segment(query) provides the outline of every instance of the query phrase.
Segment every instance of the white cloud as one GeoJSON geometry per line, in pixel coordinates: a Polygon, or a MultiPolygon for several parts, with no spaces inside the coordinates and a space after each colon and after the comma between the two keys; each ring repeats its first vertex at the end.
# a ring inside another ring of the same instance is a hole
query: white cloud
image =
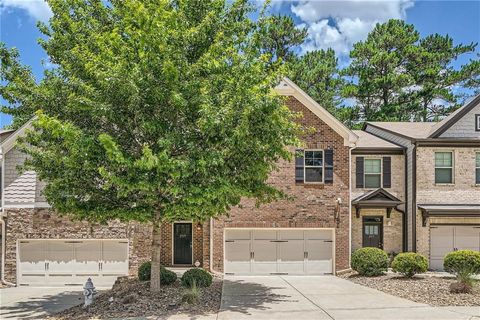
{"type": "Polygon", "coordinates": [[[0,0],[0,7],[2,10],[6,8],[12,8],[21,9],[27,11],[30,16],[37,20],[43,21],[47,21],[52,15],[51,9],[47,3],[43,0],[0,0]]]}
{"type": "Polygon", "coordinates": [[[393,18],[398,19],[405,19],[407,9],[413,6],[415,0],[374,0],[370,1],[360,0],[340,0],[336,1],[328,0],[319,0],[302,1],[291,5],[290,10],[307,26],[309,34],[306,44],[302,47],[303,51],[308,51],[316,49],[325,49],[331,47],[340,55],[347,53],[351,48],[354,43],[365,39],[376,23],[383,22],[393,18]]]}

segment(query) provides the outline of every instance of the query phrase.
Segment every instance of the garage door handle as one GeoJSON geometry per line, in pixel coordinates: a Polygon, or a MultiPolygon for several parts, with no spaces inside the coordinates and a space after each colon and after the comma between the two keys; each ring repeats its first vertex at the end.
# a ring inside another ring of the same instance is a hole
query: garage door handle
{"type": "Polygon", "coordinates": [[[324,242],[327,242],[332,243],[334,241],[332,240],[324,240],[324,242]]]}
{"type": "Polygon", "coordinates": [[[308,259],[308,252],[304,252],[304,258],[307,259],[308,259]]]}
{"type": "Polygon", "coordinates": [[[234,240],[225,240],[225,242],[234,242],[234,240]]]}
{"type": "Polygon", "coordinates": [[[251,259],[254,259],[254,252],[251,252],[250,255],[251,259]]]}
{"type": "Polygon", "coordinates": [[[288,242],[288,240],[270,240],[270,242],[288,242]]]}

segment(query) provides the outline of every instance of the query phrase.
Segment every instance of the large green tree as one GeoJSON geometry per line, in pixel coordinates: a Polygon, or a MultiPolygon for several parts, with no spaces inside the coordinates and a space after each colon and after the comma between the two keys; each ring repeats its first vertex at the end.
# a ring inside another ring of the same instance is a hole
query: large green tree
{"type": "Polygon", "coordinates": [[[272,15],[270,16],[261,16],[258,22],[259,27],[259,31],[257,34],[258,45],[262,48],[262,51],[269,55],[271,62],[285,63],[293,60],[297,57],[297,53],[300,45],[304,42],[307,36],[307,29],[304,27],[300,28],[296,26],[291,16],[277,15],[272,15]]]}
{"type": "Polygon", "coordinates": [[[352,123],[365,120],[370,121],[428,121],[437,120],[450,112],[459,105],[462,97],[456,92],[479,89],[480,79],[480,61],[474,58],[459,67],[454,67],[453,62],[465,54],[471,54],[475,52],[476,44],[454,45],[451,37],[436,34],[422,38],[412,25],[400,20],[390,20],[385,23],[376,25],[365,41],[357,42],[350,53],[351,63],[343,72],[350,83],[343,90],[345,97],[356,99],[356,103],[350,113],[352,123]]]}
{"type": "Polygon", "coordinates": [[[472,43],[467,45],[460,44],[454,46],[452,37],[434,34],[421,39],[418,45],[417,55],[412,58],[407,68],[407,72],[411,74],[414,79],[415,87],[411,92],[414,104],[413,107],[414,111],[413,115],[415,121],[437,121],[449,113],[461,103],[462,98],[461,93],[453,91],[454,88],[474,89],[480,87],[480,60],[473,59],[459,68],[453,67],[453,62],[459,58],[462,54],[470,54],[475,52],[476,44],[472,43]]]}
{"type": "Polygon", "coordinates": [[[338,66],[338,60],[333,49],[326,50],[317,50],[308,52],[302,56],[295,59],[290,65],[291,70],[289,74],[292,80],[302,89],[331,113],[340,117],[339,110],[341,103],[341,91],[344,85],[344,79],[340,76],[338,66]]]}
{"type": "Polygon", "coordinates": [[[47,72],[42,82],[36,83],[29,69],[18,63],[18,52],[1,47],[1,94],[11,105],[5,109],[22,122],[36,112],[37,118],[23,148],[31,156],[26,165],[36,170],[40,179],[48,183],[44,192],[49,203],[60,213],[91,221],[132,220],[152,223],[152,290],[160,289],[160,224],[165,221],[184,220],[202,221],[226,213],[244,197],[254,198],[260,203],[283,197],[282,193],[265,182],[279,159],[288,159],[290,155],[285,146],[297,144],[296,137],[299,129],[294,123],[291,112],[272,89],[283,76],[281,66],[273,67],[257,41],[260,26],[249,18],[253,7],[243,0],[228,3],[223,0],[110,0],[107,5],[101,0],[48,0],[54,14],[48,25],[41,25],[40,29],[47,39],[40,42],[57,69],[47,72]]]}
{"type": "Polygon", "coordinates": [[[419,39],[419,34],[412,25],[407,24],[401,20],[391,20],[383,24],[377,24],[364,41],[357,42],[350,53],[351,63],[344,71],[345,75],[351,79],[349,85],[345,87],[344,93],[347,97],[356,99],[355,113],[360,120],[376,121],[381,120],[406,120],[409,114],[408,105],[408,95],[401,94],[404,88],[414,85],[414,78],[405,71],[410,58],[415,55],[417,50],[416,43],[419,39]]]}

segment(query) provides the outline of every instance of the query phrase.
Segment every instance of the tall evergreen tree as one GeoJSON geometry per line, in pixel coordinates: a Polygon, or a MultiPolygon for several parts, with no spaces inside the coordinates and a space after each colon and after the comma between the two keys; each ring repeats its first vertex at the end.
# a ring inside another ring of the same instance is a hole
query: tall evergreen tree
{"type": "Polygon", "coordinates": [[[277,62],[284,63],[290,61],[296,57],[296,53],[295,50],[305,41],[307,34],[307,28],[298,28],[290,16],[278,15],[264,16],[262,15],[259,20],[259,31],[256,36],[259,45],[265,53],[269,54],[270,60],[273,62],[277,62]]]}
{"type": "Polygon", "coordinates": [[[351,63],[343,72],[351,80],[344,90],[344,96],[356,99],[356,112],[352,114],[360,118],[354,120],[367,120],[371,121],[386,120],[395,121],[408,120],[410,111],[409,96],[404,94],[403,89],[415,84],[413,76],[406,72],[407,65],[418,50],[416,44],[420,36],[413,26],[401,20],[391,20],[383,24],[377,24],[369,34],[366,40],[356,43],[350,53],[351,63]]]}
{"type": "Polygon", "coordinates": [[[454,91],[454,87],[460,87],[465,89],[478,88],[480,83],[480,60],[472,60],[459,68],[454,68],[452,63],[462,55],[475,52],[476,44],[472,43],[467,45],[454,45],[452,37],[434,34],[426,37],[420,40],[418,54],[412,58],[408,65],[407,72],[411,74],[414,79],[415,87],[411,92],[414,102],[414,111],[413,116],[415,121],[427,121],[438,120],[448,114],[461,103],[461,94],[454,91]]]}
{"type": "Polygon", "coordinates": [[[338,116],[339,107],[341,104],[341,99],[340,95],[344,82],[343,78],[340,76],[338,68],[338,60],[333,49],[317,50],[309,52],[293,61],[291,65],[290,77],[293,81],[316,101],[331,113],[338,116]]]}

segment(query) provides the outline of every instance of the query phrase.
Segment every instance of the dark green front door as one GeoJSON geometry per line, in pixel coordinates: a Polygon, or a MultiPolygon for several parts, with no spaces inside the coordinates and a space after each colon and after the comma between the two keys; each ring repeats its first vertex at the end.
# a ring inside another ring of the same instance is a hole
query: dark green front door
{"type": "Polygon", "coordinates": [[[192,223],[174,223],[174,264],[179,264],[192,265],[192,223]]]}

